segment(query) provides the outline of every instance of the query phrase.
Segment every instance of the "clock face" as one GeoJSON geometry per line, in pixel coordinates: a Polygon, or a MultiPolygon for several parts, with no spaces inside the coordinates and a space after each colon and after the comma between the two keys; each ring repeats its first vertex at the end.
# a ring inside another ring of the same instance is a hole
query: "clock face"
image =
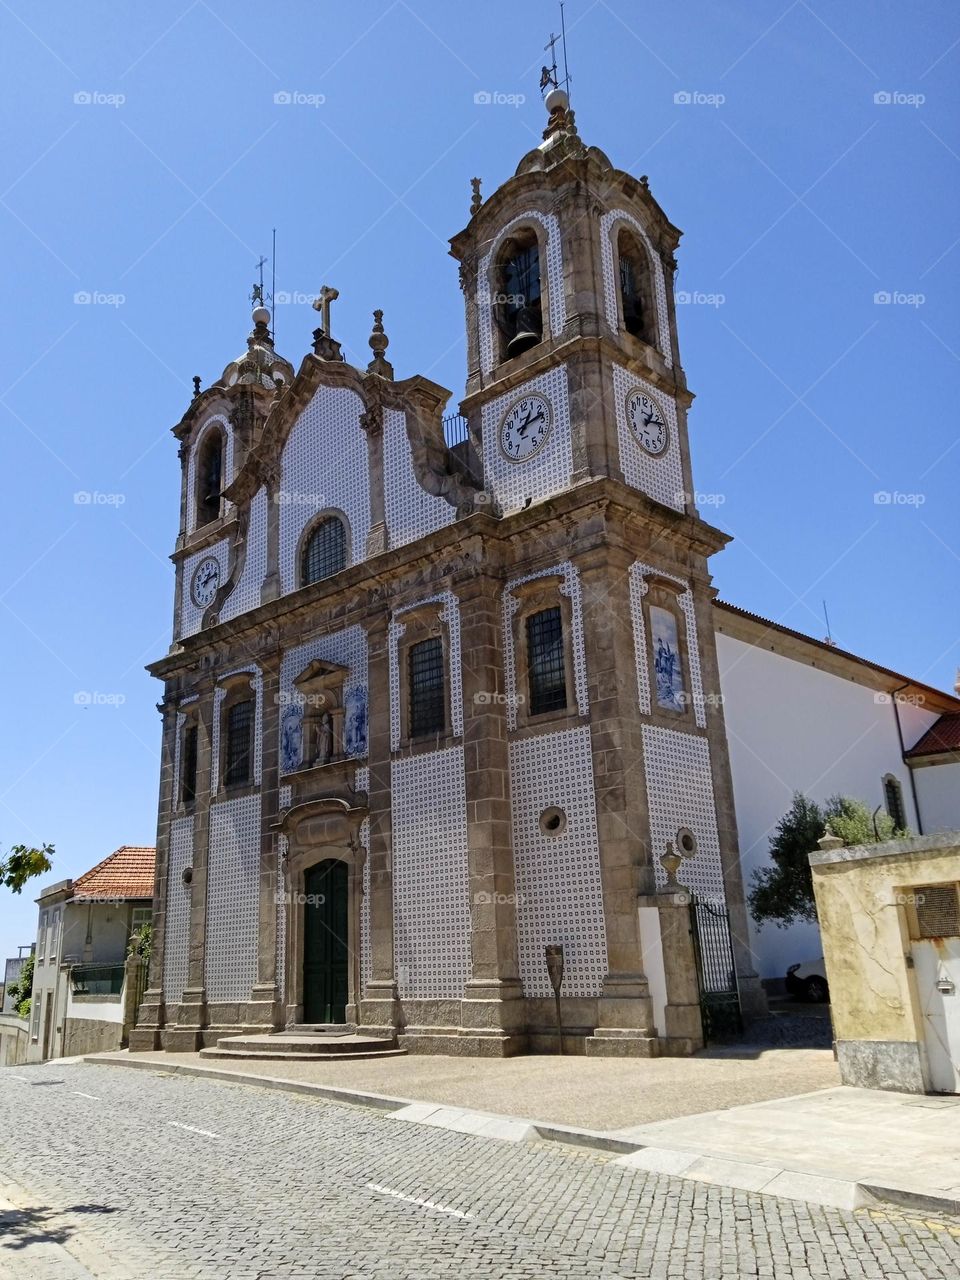
{"type": "Polygon", "coordinates": [[[219,562],[215,557],[209,556],[201,560],[193,575],[191,586],[191,595],[194,602],[198,607],[207,607],[213,600],[219,587],[221,570],[219,562]]]}
{"type": "Polygon", "coordinates": [[[548,440],[553,424],[553,416],[551,404],[543,395],[537,393],[525,396],[512,404],[505,413],[499,428],[499,439],[501,451],[510,460],[516,462],[526,461],[540,451],[548,440]]]}
{"type": "Polygon", "coordinates": [[[640,388],[633,388],[626,399],[627,416],[635,436],[642,448],[651,455],[658,456],[666,450],[669,440],[669,432],[665,416],[657,401],[640,388]]]}

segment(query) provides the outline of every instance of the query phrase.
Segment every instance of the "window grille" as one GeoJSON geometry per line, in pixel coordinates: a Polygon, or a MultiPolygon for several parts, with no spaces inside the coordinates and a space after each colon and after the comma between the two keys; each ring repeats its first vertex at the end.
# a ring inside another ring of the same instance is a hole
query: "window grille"
{"type": "Polygon", "coordinates": [[[412,645],[409,651],[409,734],[411,738],[444,732],[446,722],[445,699],[444,662],[442,639],[433,637],[412,645]]]}
{"type": "Polygon", "coordinates": [[[534,715],[565,708],[567,704],[562,620],[560,607],[554,607],[531,615],[527,620],[527,648],[530,696],[530,714],[534,715]]]}
{"type": "Polygon", "coordinates": [[[901,785],[896,778],[889,776],[884,779],[884,793],[886,809],[897,830],[906,830],[906,824],[901,785]]]}
{"type": "Polygon", "coordinates": [[[252,760],[254,705],[252,699],[233,704],[229,709],[227,715],[227,732],[225,768],[225,785],[230,786],[240,786],[248,784],[252,781],[252,760]]]}
{"type": "Polygon", "coordinates": [[[950,885],[920,886],[914,890],[918,928],[919,938],[937,938],[960,936],[960,904],[955,883],[950,885]]]}
{"type": "Polygon", "coordinates": [[[301,584],[305,586],[340,572],[346,565],[346,533],[343,522],[338,517],[328,517],[320,522],[310,534],[304,547],[301,570],[301,584]]]}

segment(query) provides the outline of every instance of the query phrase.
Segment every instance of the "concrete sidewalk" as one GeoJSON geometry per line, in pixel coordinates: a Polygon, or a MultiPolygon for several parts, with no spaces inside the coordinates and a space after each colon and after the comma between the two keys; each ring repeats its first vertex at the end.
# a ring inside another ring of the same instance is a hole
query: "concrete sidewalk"
{"type": "Polygon", "coordinates": [[[195,1054],[109,1052],[85,1060],[148,1070],[170,1071],[271,1089],[286,1090],[384,1110],[394,1119],[512,1141],[559,1141],[605,1151],[623,1163],[657,1173],[849,1209],[886,1201],[921,1210],[960,1214],[960,1097],[928,1097],[839,1087],[830,1051],[802,1050],[719,1050],[686,1059],[639,1060],[533,1057],[499,1060],[409,1057],[346,1063],[323,1063],[202,1060],[195,1054]]]}

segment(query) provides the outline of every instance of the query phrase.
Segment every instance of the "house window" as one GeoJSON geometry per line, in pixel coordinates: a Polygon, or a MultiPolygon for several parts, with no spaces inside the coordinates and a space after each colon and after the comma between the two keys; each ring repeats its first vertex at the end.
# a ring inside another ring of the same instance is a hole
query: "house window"
{"type": "Polygon", "coordinates": [[[50,935],[49,959],[52,964],[56,961],[58,950],[60,922],[60,908],[58,907],[53,909],[51,914],[50,935]]]}
{"type": "Polygon", "coordinates": [[[184,727],[181,751],[181,799],[184,804],[190,804],[195,800],[196,794],[198,759],[198,727],[196,723],[189,723],[184,727]]]}
{"type": "Polygon", "coordinates": [[[519,355],[542,340],[543,332],[539,246],[535,232],[530,227],[517,232],[506,241],[500,252],[494,277],[495,290],[494,315],[501,334],[501,359],[507,359],[519,355]]]}
{"type": "Polygon", "coordinates": [[[301,562],[301,585],[305,586],[340,572],[346,565],[346,531],[343,521],[332,515],[323,519],[313,528],[303,546],[301,562]]]}
{"type": "Polygon", "coordinates": [[[677,616],[672,610],[651,604],[649,614],[657,704],[664,709],[683,712],[687,703],[681,654],[677,616]]]}
{"type": "Polygon", "coordinates": [[[443,643],[440,637],[431,637],[410,646],[408,651],[409,699],[409,737],[414,738],[444,732],[446,726],[443,643]]]}
{"type": "Polygon", "coordinates": [[[38,1042],[39,1037],[41,1006],[39,994],[32,997],[31,1016],[31,1038],[33,1042],[38,1042]]]}
{"type": "Polygon", "coordinates": [[[885,807],[897,831],[906,831],[906,820],[901,783],[892,775],[886,775],[883,781],[885,807]]]}
{"type": "Polygon", "coordinates": [[[567,702],[562,616],[560,606],[555,606],[530,615],[526,620],[528,673],[530,697],[529,712],[533,715],[565,709],[567,702]]]}
{"type": "Polygon", "coordinates": [[[221,511],[221,497],[223,481],[223,465],[225,450],[225,438],[220,428],[211,428],[203,437],[197,459],[195,480],[196,496],[196,523],[198,528],[219,518],[221,511]]]}
{"type": "Polygon", "coordinates": [[[244,700],[232,704],[227,711],[226,720],[226,740],[224,782],[227,787],[248,785],[252,780],[254,712],[254,700],[244,700]]]}
{"type": "Polygon", "coordinates": [[[38,945],[36,963],[43,964],[45,961],[47,946],[48,912],[45,910],[40,913],[38,933],[38,945]]]}
{"type": "Polygon", "coordinates": [[[152,915],[152,908],[148,906],[146,907],[134,907],[131,912],[130,931],[131,935],[142,927],[151,923],[152,915]]]}

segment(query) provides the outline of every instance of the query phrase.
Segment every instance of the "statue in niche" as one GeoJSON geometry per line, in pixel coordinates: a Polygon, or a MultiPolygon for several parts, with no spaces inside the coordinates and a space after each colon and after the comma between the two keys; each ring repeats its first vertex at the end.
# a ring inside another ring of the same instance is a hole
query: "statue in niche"
{"type": "Polygon", "coordinates": [[[333,730],[332,721],[329,711],[324,711],[318,721],[316,729],[316,749],[314,759],[314,764],[325,764],[331,760],[333,749],[333,730]]]}
{"type": "Polygon", "coordinates": [[[291,705],[286,708],[283,714],[281,725],[281,754],[282,768],[284,772],[290,772],[295,770],[299,767],[301,758],[303,713],[301,707],[297,705],[291,705]]]}

